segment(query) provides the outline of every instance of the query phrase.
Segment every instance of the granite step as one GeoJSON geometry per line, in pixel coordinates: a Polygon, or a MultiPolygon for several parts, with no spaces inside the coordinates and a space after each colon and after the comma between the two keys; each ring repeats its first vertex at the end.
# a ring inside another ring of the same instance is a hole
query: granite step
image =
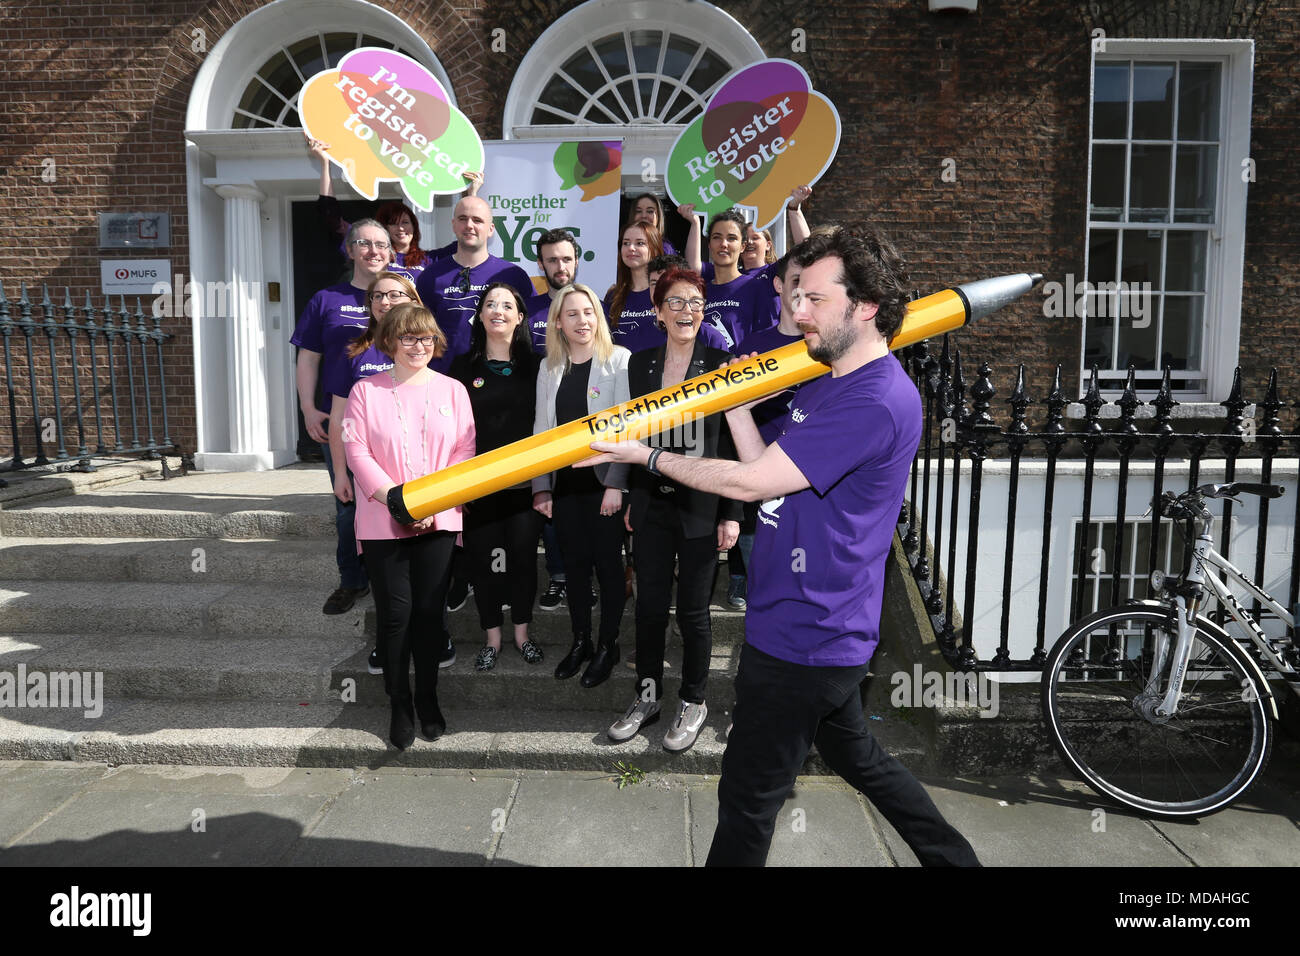
{"type": "MultiPolygon", "coordinates": [[[[389,709],[336,702],[319,703],[222,701],[181,702],[108,699],[102,716],[93,722],[68,710],[0,710],[0,759],[94,761],[112,764],[178,764],[225,766],[374,767],[390,765],[451,768],[459,767],[611,771],[618,760],[646,771],[719,774],[729,713],[712,708],[695,746],[685,753],[670,754],[661,747],[667,721],[662,718],[631,740],[616,745],[604,734],[613,717],[587,711],[478,709],[449,701],[441,704],[449,732],[433,743],[421,739],[401,754],[387,743],[389,709]]],[[[875,720],[870,727],[883,745],[915,773],[929,772],[925,746],[915,729],[901,722],[875,720]]],[[[829,771],[814,751],[803,772],[823,775],[829,771]]]]}

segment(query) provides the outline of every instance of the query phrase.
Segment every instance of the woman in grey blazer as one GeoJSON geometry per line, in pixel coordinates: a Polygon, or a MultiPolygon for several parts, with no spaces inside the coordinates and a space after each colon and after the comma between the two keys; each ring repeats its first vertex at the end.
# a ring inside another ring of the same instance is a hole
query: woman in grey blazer
{"type": "MultiPolygon", "coordinates": [[[[569,679],[590,659],[580,683],[591,688],[605,681],[619,658],[618,635],[625,602],[625,579],[621,554],[623,522],[621,518],[627,486],[628,466],[616,463],[588,468],[568,468],[533,479],[534,508],[553,520],[567,575],[568,604],[573,634],[573,647],[555,669],[556,679],[569,679]],[[593,650],[591,619],[591,574],[594,566],[601,591],[601,615],[598,640],[593,650]]],[[[559,290],[553,299],[547,321],[546,358],[537,378],[534,435],[629,400],[627,372],[628,350],[613,344],[598,295],[584,284],[574,284],[559,290]]]]}

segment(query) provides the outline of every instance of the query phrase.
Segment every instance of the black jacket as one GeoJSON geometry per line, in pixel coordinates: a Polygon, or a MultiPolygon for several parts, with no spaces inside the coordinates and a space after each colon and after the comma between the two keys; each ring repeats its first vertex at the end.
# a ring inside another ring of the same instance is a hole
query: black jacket
{"type": "MultiPolygon", "coordinates": [[[[630,515],[633,533],[643,519],[652,498],[672,497],[681,517],[684,536],[690,538],[712,535],[719,521],[742,519],[742,503],[708,492],[692,489],[638,467],[632,469],[630,515]]],[[[651,445],[672,453],[734,460],[736,456],[731,435],[722,413],[708,415],[701,423],[684,423],[676,431],[662,433],[648,441],[651,445]]],[[[627,370],[630,396],[634,398],[659,390],[662,384],[666,345],[634,353],[629,360],[627,370]]],[[[697,338],[691,363],[684,377],[689,379],[716,369],[733,357],[728,352],[709,347],[697,338]]]]}

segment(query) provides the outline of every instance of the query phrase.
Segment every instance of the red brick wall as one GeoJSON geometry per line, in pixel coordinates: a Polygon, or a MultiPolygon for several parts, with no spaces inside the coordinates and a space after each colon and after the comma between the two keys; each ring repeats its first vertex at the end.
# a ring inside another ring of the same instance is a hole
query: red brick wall
{"type": "MultiPolygon", "coordinates": [[[[773,0],[725,0],[718,4],[755,35],[768,55],[796,59],[837,105],[845,125],[839,156],[807,210],[812,222],[863,215],[881,222],[910,259],[915,287],[925,292],[968,279],[1030,269],[1054,277],[1082,273],[1090,31],[1099,26],[1111,37],[1252,37],[1256,42],[1251,154],[1259,171],[1249,197],[1241,355],[1248,395],[1259,390],[1271,364],[1284,364],[1285,398],[1300,399],[1300,378],[1289,369],[1300,323],[1291,307],[1300,284],[1297,195],[1289,177],[1300,141],[1300,2],[1177,3],[1156,8],[1126,0],[1093,3],[1028,0],[1013,5],[985,0],[974,15],[930,15],[923,0],[812,4],[773,0]],[[791,51],[791,29],[806,30],[807,52],[791,51]],[[955,160],[956,182],[942,182],[943,160],[955,160]]],[[[67,3],[27,6],[0,19],[0,38],[11,60],[0,95],[0,202],[6,221],[0,276],[12,301],[20,281],[72,288],[79,304],[98,284],[97,211],[163,210],[171,214],[172,246],[140,257],[169,256],[175,271],[188,273],[183,127],[186,102],[203,54],[191,51],[191,30],[204,29],[209,51],[232,24],[261,5],[248,0],[211,3],[67,3]],[[56,182],[42,182],[42,160],[56,162],[56,182]]],[[[486,137],[499,136],[503,106],[515,68],[538,34],[578,2],[448,3],[383,2],[428,40],[447,70],[463,108],[486,137]],[[491,30],[507,30],[506,53],[490,52],[491,30]]],[[[1054,363],[1062,363],[1068,388],[1077,387],[1080,343],[1077,320],[1045,320],[1037,294],[960,335],[968,356],[995,363],[995,382],[1007,384],[1017,361],[1028,365],[1030,395],[1042,398],[1054,363]]],[[[173,433],[188,450],[194,447],[192,344],[185,322],[166,322],[173,433]]],[[[0,448],[7,448],[7,408],[0,407],[0,448]]]]}

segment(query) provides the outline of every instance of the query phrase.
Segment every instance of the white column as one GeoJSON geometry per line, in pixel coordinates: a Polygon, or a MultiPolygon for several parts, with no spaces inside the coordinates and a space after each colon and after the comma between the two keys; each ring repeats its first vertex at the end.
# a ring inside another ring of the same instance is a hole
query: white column
{"type": "Polygon", "coordinates": [[[268,381],[266,362],[267,347],[264,323],[264,293],[260,203],[267,197],[253,185],[216,185],[215,190],[224,200],[225,246],[225,278],[229,305],[228,348],[228,402],[232,458],[245,456],[245,466],[258,470],[273,467],[269,437],[268,381]]]}

